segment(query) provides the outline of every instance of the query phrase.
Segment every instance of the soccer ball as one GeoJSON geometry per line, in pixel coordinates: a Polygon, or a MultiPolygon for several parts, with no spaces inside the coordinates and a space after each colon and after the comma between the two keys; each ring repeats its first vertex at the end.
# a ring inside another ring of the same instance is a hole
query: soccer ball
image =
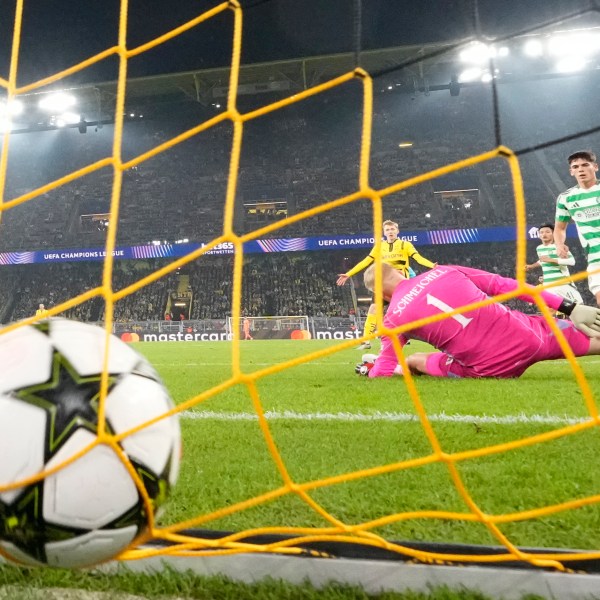
{"type": "Polygon", "coordinates": [[[67,567],[90,566],[112,558],[131,545],[148,528],[149,510],[131,472],[135,472],[147,493],[152,512],[160,507],[177,478],[180,458],[180,430],[177,416],[166,417],[117,441],[111,436],[124,433],[170,410],[174,405],[153,367],[130,347],[114,336],[110,336],[108,366],[108,392],[105,404],[105,432],[112,437],[98,439],[100,382],[104,359],[105,331],[98,327],[64,319],[50,319],[0,335],[0,555],[22,564],[67,567]],[[25,479],[56,468],[42,480],[18,485],[25,479]],[[87,448],[86,452],[66,465],[62,463],[87,448]]]}

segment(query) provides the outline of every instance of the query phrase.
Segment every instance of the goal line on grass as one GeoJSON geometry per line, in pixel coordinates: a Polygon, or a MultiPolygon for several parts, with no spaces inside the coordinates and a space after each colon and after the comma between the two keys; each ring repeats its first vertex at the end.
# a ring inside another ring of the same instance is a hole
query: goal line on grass
{"type": "MultiPolygon", "coordinates": [[[[502,425],[525,424],[545,424],[556,425],[573,424],[584,422],[587,418],[564,415],[538,414],[529,415],[523,413],[516,415],[485,415],[447,414],[443,412],[429,415],[428,417],[431,422],[441,422],[475,424],[498,424],[502,425]]],[[[378,421],[389,422],[418,422],[418,415],[402,412],[377,411],[370,413],[362,413],[340,412],[334,413],[322,412],[306,413],[287,410],[283,411],[265,411],[266,420],[321,421],[366,422],[378,421]]],[[[257,420],[257,414],[246,412],[232,412],[198,411],[189,410],[181,413],[181,418],[192,420],[249,421],[257,420]]]]}

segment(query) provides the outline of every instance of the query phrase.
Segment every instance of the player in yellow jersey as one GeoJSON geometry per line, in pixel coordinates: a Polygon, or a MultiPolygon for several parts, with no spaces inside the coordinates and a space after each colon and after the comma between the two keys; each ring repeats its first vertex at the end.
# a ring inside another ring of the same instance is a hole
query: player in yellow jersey
{"type": "MultiPolygon", "coordinates": [[[[421,256],[412,243],[398,238],[399,230],[398,224],[390,220],[386,220],[383,224],[383,233],[386,239],[380,246],[381,258],[383,262],[388,264],[401,273],[406,278],[410,278],[410,269],[409,260],[413,259],[420,264],[428,268],[433,268],[438,265],[421,256]]],[[[338,274],[337,286],[343,286],[349,278],[371,265],[375,260],[375,246],[368,256],[344,274],[338,274]]],[[[374,333],[377,327],[376,314],[376,306],[373,302],[369,308],[364,329],[364,336],[374,333]]],[[[370,342],[366,341],[358,347],[365,350],[371,347],[370,342]]]]}
{"type": "Polygon", "coordinates": [[[36,311],[35,316],[39,318],[44,318],[48,315],[48,311],[43,303],[39,303],[39,307],[36,311]]]}

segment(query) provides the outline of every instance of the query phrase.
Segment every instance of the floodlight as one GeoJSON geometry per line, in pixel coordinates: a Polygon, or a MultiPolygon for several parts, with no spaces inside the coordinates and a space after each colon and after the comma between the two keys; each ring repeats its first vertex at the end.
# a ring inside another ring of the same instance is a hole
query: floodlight
{"type": "Polygon", "coordinates": [[[581,31],[579,32],[573,32],[566,34],[559,34],[551,36],[548,43],[549,51],[551,55],[559,58],[566,56],[571,56],[575,55],[587,57],[592,55],[600,50],[600,36],[596,33],[592,33],[588,31],[581,31]]]}
{"type": "Polygon", "coordinates": [[[5,101],[0,102],[0,115],[4,115],[17,116],[23,113],[24,107],[23,102],[17,99],[13,99],[9,102],[5,101]]]}
{"type": "Polygon", "coordinates": [[[80,114],[75,113],[70,111],[66,111],[56,116],[57,122],[60,120],[66,124],[75,124],[79,122],[81,118],[80,114]]]}
{"type": "Polygon", "coordinates": [[[481,78],[485,72],[479,67],[470,67],[461,72],[458,78],[459,83],[471,82],[481,78]]]}
{"type": "Polygon", "coordinates": [[[63,92],[56,92],[45,96],[40,100],[38,105],[40,109],[50,112],[62,113],[76,104],[77,100],[73,95],[63,92]]]}
{"type": "Polygon", "coordinates": [[[494,47],[478,42],[473,42],[461,51],[459,55],[460,60],[465,63],[478,64],[483,64],[496,55],[496,51],[494,47]]]}
{"type": "Polygon", "coordinates": [[[481,76],[481,80],[483,83],[487,83],[491,82],[493,78],[492,74],[488,71],[485,71],[481,76]]]}
{"type": "Polygon", "coordinates": [[[586,65],[586,61],[581,58],[577,58],[572,56],[568,56],[561,59],[557,62],[555,67],[557,72],[564,73],[572,73],[580,71],[584,69],[586,65]]]}
{"type": "Polygon", "coordinates": [[[570,36],[564,35],[552,35],[548,41],[548,50],[551,56],[559,57],[572,54],[574,53],[574,49],[571,44],[570,36]]]}
{"type": "Polygon", "coordinates": [[[22,114],[24,110],[24,105],[22,101],[17,99],[13,99],[7,103],[7,107],[8,113],[12,116],[17,116],[22,114]]]}
{"type": "Polygon", "coordinates": [[[57,115],[53,115],[50,119],[50,124],[60,128],[70,125],[78,124],[81,120],[81,116],[79,114],[67,111],[57,115]]]}
{"type": "Polygon", "coordinates": [[[539,57],[543,55],[544,51],[543,43],[538,39],[530,39],[524,44],[523,49],[524,54],[529,57],[534,58],[539,57]]]}

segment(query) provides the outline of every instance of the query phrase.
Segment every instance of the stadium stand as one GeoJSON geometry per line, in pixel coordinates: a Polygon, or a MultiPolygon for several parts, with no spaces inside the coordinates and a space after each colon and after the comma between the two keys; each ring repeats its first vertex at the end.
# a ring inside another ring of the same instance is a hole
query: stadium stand
{"type": "MultiPolygon", "coordinates": [[[[277,118],[253,121],[246,127],[239,174],[236,209],[236,230],[241,233],[354,191],[357,186],[359,125],[354,104],[348,99],[333,99],[325,107],[309,104],[287,109],[277,118]],[[250,212],[248,205],[281,200],[284,207],[279,214],[250,212]],[[335,128],[328,119],[331,110],[336,110],[335,128]]],[[[209,240],[219,233],[222,220],[232,128],[219,125],[125,172],[117,244],[128,245],[158,240],[209,240]]],[[[432,123],[432,119],[420,119],[417,127],[402,119],[398,98],[377,101],[374,119],[370,180],[377,189],[490,148],[479,128],[485,119],[478,111],[482,90],[463,90],[460,103],[432,123]],[[398,149],[398,140],[414,140],[413,148],[398,149]]],[[[386,216],[400,222],[403,228],[429,229],[455,227],[495,226],[515,223],[511,177],[506,163],[499,159],[387,196],[384,205],[386,216]],[[435,191],[478,188],[479,205],[470,210],[455,210],[450,203],[442,203],[435,191]]],[[[106,232],[85,228],[80,217],[91,209],[108,210],[112,181],[112,170],[105,168],[5,212],[0,230],[0,251],[102,246],[106,232]]],[[[67,169],[106,157],[110,125],[84,136],[72,131],[47,131],[18,136],[11,150],[6,198],[11,199],[67,173],[67,169]],[[47,161],[48,149],[60,146],[60,153],[47,161]],[[26,161],[35,168],[20,168],[26,161]]],[[[528,219],[537,224],[552,218],[555,196],[569,185],[562,147],[556,146],[522,157],[528,219]]],[[[124,151],[129,159],[204,119],[197,104],[178,105],[178,121],[166,108],[145,120],[125,124],[124,151]]],[[[320,216],[291,225],[271,237],[361,233],[372,228],[370,202],[353,203],[352,210],[337,209],[320,216]]],[[[551,122],[538,136],[549,139],[558,129],[551,122]]],[[[595,140],[580,140],[582,145],[595,140]]]]}
{"type": "MultiPolygon", "coordinates": [[[[242,311],[248,316],[277,315],[307,315],[311,317],[347,317],[355,311],[349,286],[339,287],[335,285],[336,274],[362,259],[368,251],[354,250],[345,252],[333,251],[245,255],[242,296],[242,311]]],[[[0,269],[0,320],[5,323],[31,316],[41,301],[49,308],[99,285],[101,278],[101,263],[78,262],[46,265],[18,265],[0,269]]],[[[224,319],[231,314],[231,277],[233,261],[231,256],[207,256],[193,263],[186,271],[193,296],[190,320],[224,319]]],[[[424,254],[443,264],[460,264],[490,271],[506,276],[515,276],[514,244],[510,243],[431,245],[422,249],[424,254]]],[[[173,273],[118,301],[115,308],[115,322],[163,320],[168,307],[169,294],[177,288],[178,274],[173,273]]],[[[120,290],[168,263],[158,260],[115,261],[113,289],[120,290]]],[[[104,303],[97,297],[70,310],[67,316],[86,321],[102,321],[104,303]]],[[[370,295],[362,286],[362,277],[358,274],[354,279],[358,296],[363,297],[370,295]]],[[[513,300],[509,305],[534,312],[535,308],[513,300]]],[[[584,284],[577,284],[587,302],[593,302],[584,284]]],[[[529,283],[536,285],[539,272],[528,273],[529,283]]],[[[535,243],[531,241],[528,254],[533,260],[535,243]]],[[[584,265],[583,257],[574,249],[579,264],[584,265]]]]}

